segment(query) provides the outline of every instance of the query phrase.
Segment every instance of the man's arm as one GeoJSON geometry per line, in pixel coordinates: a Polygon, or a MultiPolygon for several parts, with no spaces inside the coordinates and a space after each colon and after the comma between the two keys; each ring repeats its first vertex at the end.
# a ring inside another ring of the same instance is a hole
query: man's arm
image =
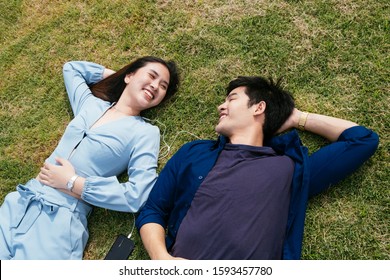
{"type": "Polygon", "coordinates": [[[168,252],[166,248],[165,241],[165,232],[164,228],[160,225],[156,223],[147,223],[141,227],[140,232],[141,238],[143,242],[144,246],[152,260],[168,260],[181,259],[179,258],[175,258],[171,256],[168,252]]]}
{"type": "Polygon", "coordinates": [[[305,113],[301,111],[296,108],[295,107],[289,119],[285,123],[279,130],[278,132],[282,132],[291,128],[299,128],[300,121],[304,126],[304,130],[321,136],[327,139],[332,142],[336,141],[342,133],[347,129],[357,125],[356,123],[346,120],[318,114],[312,113],[305,113]]]}
{"type": "Polygon", "coordinates": [[[178,171],[178,165],[182,160],[181,149],[172,156],[161,171],[145,205],[141,209],[136,220],[136,227],[138,228],[143,244],[151,259],[156,260],[161,260],[176,259],[169,254],[166,243],[166,230],[175,205],[178,171]]]}
{"type": "Polygon", "coordinates": [[[321,148],[309,156],[308,166],[310,171],[310,176],[309,197],[313,196],[323,191],[332,185],[337,183],[355,171],[366,161],[372,156],[378,147],[379,139],[378,135],[374,132],[353,122],[337,118],[312,113],[306,114],[295,108],[292,114],[278,132],[281,132],[290,128],[297,128],[303,125],[305,130],[321,136],[332,142],[332,143],[321,148]]]}

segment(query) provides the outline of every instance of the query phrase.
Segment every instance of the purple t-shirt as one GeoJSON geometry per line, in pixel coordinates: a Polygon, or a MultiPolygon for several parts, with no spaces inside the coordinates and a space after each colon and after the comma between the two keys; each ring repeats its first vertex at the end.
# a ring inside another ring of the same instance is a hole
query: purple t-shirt
{"type": "Polygon", "coordinates": [[[197,191],[193,200],[191,206],[181,224],[171,254],[175,256],[190,259],[280,259],[282,255],[283,241],[285,236],[290,196],[290,189],[294,168],[294,163],[289,157],[277,155],[272,148],[227,144],[221,153],[215,165],[197,191]]]}

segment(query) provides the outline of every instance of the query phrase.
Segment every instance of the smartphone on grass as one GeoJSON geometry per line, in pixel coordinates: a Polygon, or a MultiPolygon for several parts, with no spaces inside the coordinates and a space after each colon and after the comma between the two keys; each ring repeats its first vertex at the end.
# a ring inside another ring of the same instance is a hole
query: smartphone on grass
{"type": "Polygon", "coordinates": [[[132,253],[134,249],[135,245],[133,241],[124,235],[120,234],[121,235],[118,235],[115,241],[104,259],[105,260],[127,260],[132,253]]]}

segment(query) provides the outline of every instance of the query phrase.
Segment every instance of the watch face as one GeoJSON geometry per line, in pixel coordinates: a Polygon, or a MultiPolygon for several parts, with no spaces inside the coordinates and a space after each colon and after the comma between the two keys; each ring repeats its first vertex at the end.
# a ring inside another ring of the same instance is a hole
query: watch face
{"type": "Polygon", "coordinates": [[[73,191],[72,190],[74,186],[74,183],[78,176],[76,175],[74,175],[74,177],[73,175],[67,183],[67,188],[69,191],[73,191]]]}

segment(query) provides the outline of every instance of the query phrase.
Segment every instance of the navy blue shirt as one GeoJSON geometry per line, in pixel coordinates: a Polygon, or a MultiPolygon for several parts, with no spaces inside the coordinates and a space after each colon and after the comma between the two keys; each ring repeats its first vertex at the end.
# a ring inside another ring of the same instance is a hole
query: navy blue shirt
{"type": "Polygon", "coordinates": [[[181,224],[171,253],[174,256],[192,259],[281,259],[290,198],[290,189],[294,168],[294,163],[289,157],[277,154],[272,148],[241,145],[226,144],[215,165],[197,191],[193,200],[191,206],[181,224]]]}
{"type": "MultiPolygon", "coordinates": [[[[344,131],[340,136],[337,141],[323,147],[309,156],[307,148],[302,145],[296,130],[273,138],[266,145],[272,147],[277,153],[289,156],[295,163],[293,179],[291,185],[291,193],[286,232],[283,248],[282,259],[300,259],[307,202],[309,198],[323,191],[346,177],[358,168],[373,155],[378,146],[379,138],[376,133],[362,126],[355,126],[344,131]]],[[[168,250],[172,249],[179,227],[189,208],[197,190],[214,165],[226,143],[226,137],[219,137],[217,141],[209,140],[200,140],[191,142],[184,145],[171,157],[161,172],[144,207],[142,208],[136,221],[136,225],[139,230],[145,223],[156,223],[167,229],[166,244],[168,250]]]]}

